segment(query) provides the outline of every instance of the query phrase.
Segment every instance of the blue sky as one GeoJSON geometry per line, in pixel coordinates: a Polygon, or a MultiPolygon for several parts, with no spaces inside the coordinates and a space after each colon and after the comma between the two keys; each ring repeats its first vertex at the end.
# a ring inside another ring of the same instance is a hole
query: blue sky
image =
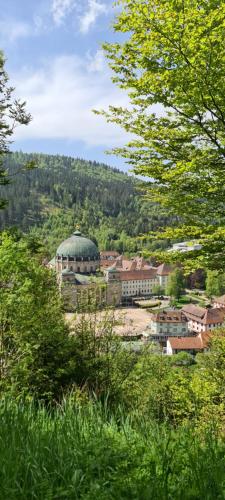
{"type": "Polygon", "coordinates": [[[107,155],[103,152],[111,147],[123,145],[129,137],[116,125],[106,124],[104,119],[93,114],[92,109],[107,108],[108,104],[127,105],[127,95],[111,83],[110,72],[101,49],[101,43],[105,41],[117,41],[119,35],[113,34],[112,21],[116,12],[111,0],[0,0],[0,46],[3,50],[7,59],[6,67],[10,78],[10,82],[16,89],[16,95],[27,101],[27,107],[33,118],[29,127],[19,127],[14,136],[14,149],[30,152],[42,152],[54,154],[62,154],[102,161],[123,169],[127,169],[122,160],[107,155]]]}

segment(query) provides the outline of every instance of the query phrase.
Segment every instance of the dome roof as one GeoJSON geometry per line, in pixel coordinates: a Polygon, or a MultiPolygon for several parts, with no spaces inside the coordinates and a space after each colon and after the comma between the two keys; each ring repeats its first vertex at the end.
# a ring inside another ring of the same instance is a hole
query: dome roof
{"type": "Polygon", "coordinates": [[[89,239],[83,236],[79,231],[75,231],[72,236],[61,243],[58,248],[56,252],[57,256],[72,257],[78,258],[84,260],[99,260],[99,252],[97,246],[89,239]]]}

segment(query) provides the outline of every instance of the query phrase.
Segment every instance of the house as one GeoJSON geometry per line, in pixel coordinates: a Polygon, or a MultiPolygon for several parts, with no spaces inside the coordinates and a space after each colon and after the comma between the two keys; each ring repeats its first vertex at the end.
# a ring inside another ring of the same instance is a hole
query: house
{"type": "Polygon", "coordinates": [[[197,242],[191,241],[187,241],[185,242],[181,242],[173,244],[172,248],[167,251],[171,252],[174,251],[184,253],[182,252],[195,251],[200,250],[202,247],[202,245],[197,242]]]}
{"type": "Polygon", "coordinates": [[[158,267],[156,272],[158,280],[159,285],[165,290],[167,286],[169,276],[173,269],[172,268],[170,265],[163,263],[158,267]]]}
{"type": "Polygon", "coordinates": [[[100,268],[103,270],[113,265],[119,255],[120,254],[116,251],[110,250],[112,251],[101,251],[100,254],[100,268]]]}
{"type": "Polygon", "coordinates": [[[222,295],[224,296],[216,297],[214,298],[213,303],[213,307],[216,308],[223,308],[221,309],[225,308],[225,295],[222,295]]]}
{"type": "Polygon", "coordinates": [[[169,355],[177,354],[180,352],[186,352],[192,355],[194,355],[200,352],[204,352],[208,350],[208,346],[210,338],[209,334],[205,333],[199,333],[198,336],[186,337],[172,337],[167,339],[166,354],[169,355]]]}
{"type": "Polygon", "coordinates": [[[222,326],[224,321],[225,315],[225,308],[224,310],[216,308],[205,308],[193,305],[194,304],[190,304],[183,307],[182,310],[183,313],[186,317],[188,321],[188,327],[189,331],[197,333],[206,332],[211,331],[211,330],[222,326]]]}
{"type": "Polygon", "coordinates": [[[162,311],[152,315],[149,332],[149,340],[159,342],[162,346],[166,346],[166,342],[169,337],[182,337],[188,335],[188,323],[185,315],[179,310],[172,310],[170,311],[162,311]]]}
{"type": "Polygon", "coordinates": [[[121,282],[122,290],[122,297],[126,298],[127,297],[148,296],[154,294],[154,286],[160,285],[164,287],[166,286],[168,277],[171,271],[171,267],[163,264],[157,268],[151,266],[145,261],[143,257],[136,257],[132,259],[125,259],[122,255],[116,258],[114,265],[105,270],[106,280],[108,282],[116,280],[121,282]]]}

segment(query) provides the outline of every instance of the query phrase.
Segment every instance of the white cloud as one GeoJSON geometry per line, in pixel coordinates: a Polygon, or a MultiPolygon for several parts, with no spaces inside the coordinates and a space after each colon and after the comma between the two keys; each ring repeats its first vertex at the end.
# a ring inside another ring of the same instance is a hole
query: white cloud
{"type": "Polygon", "coordinates": [[[88,70],[91,72],[102,72],[105,68],[107,72],[106,60],[105,59],[103,50],[99,49],[94,56],[89,53],[87,56],[87,60],[89,61],[89,65],[88,70]]]}
{"type": "Polygon", "coordinates": [[[111,82],[108,68],[102,59],[103,56],[99,50],[92,60],[90,54],[84,59],[74,56],[68,56],[58,57],[54,60],[45,64],[42,68],[33,72],[25,69],[13,82],[16,88],[18,96],[27,101],[27,108],[34,118],[28,127],[20,127],[16,130],[15,139],[43,138],[48,139],[53,138],[82,141],[87,146],[101,146],[105,149],[123,144],[128,140],[128,135],[117,126],[112,124],[107,124],[104,118],[93,114],[92,109],[107,109],[109,104],[123,106],[129,104],[125,93],[115,87],[111,82]]]}
{"type": "Polygon", "coordinates": [[[0,40],[12,42],[16,41],[17,39],[26,37],[30,35],[32,31],[31,26],[28,24],[21,21],[17,21],[13,19],[6,19],[0,22],[0,40]]]}
{"type": "Polygon", "coordinates": [[[106,4],[98,2],[97,0],[88,0],[88,4],[86,12],[84,12],[84,14],[80,16],[80,31],[84,34],[88,33],[88,32],[91,27],[96,21],[98,17],[102,14],[106,14],[108,11],[106,4]]]}
{"type": "Polygon", "coordinates": [[[72,11],[75,6],[75,4],[74,0],[54,0],[52,1],[51,12],[53,17],[54,23],[58,26],[62,24],[66,16],[72,11]]]}

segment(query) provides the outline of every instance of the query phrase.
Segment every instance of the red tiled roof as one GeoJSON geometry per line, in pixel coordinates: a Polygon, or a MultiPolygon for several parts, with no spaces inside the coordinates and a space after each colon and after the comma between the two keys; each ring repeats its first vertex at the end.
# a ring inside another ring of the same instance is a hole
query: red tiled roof
{"type": "Polygon", "coordinates": [[[196,322],[207,325],[208,324],[214,324],[219,323],[217,324],[223,323],[225,315],[225,311],[221,309],[217,308],[204,308],[190,304],[191,305],[187,305],[182,308],[183,313],[185,314],[188,320],[196,321],[196,322]]]}
{"type": "Polygon", "coordinates": [[[153,267],[152,269],[146,270],[138,270],[128,271],[120,270],[118,274],[119,281],[143,280],[147,280],[156,278],[156,271],[153,267]]]}
{"type": "Polygon", "coordinates": [[[219,297],[215,297],[213,302],[216,303],[218,303],[224,306],[225,306],[225,295],[219,297]]]}
{"type": "Polygon", "coordinates": [[[157,322],[172,323],[181,323],[179,322],[186,323],[187,321],[186,317],[181,310],[172,310],[170,311],[162,311],[154,315],[152,315],[152,320],[157,322]]]}
{"type": "Polygon", "coordinates": [[[201,336],[196,336],[198,337],[172,337],[167,340],[170,344],[172,349],[177,350],[200,350],[204,348],[205,346],[203,343],[201,336]]]}
{"type": "Polygon", "coordinates": [[[100,255],[102,258],[111,256],[114,257],[118,257],[119,255],[120,254],[116,251],[112,251],[114,250],[110,251],[102,251],[101,250],[100,255]]]}
{"type": "Polygon", "coordinates": [[[172,270],[172,267],[171,266],[164,263],[160,265],[157,269],[157,274],[160,276],[166,276],[170,274],[172,270]]]}
{"type": "Polygon", "coordinates": [[[115,263],[115,267],[119,270],[127,271],[140,270],[148,270],[153,268],[142,258],[144,257],[136,257],[132,259],[126,259],[122,257],[124,256],[120,256],[116,258],[115,263]]]}

